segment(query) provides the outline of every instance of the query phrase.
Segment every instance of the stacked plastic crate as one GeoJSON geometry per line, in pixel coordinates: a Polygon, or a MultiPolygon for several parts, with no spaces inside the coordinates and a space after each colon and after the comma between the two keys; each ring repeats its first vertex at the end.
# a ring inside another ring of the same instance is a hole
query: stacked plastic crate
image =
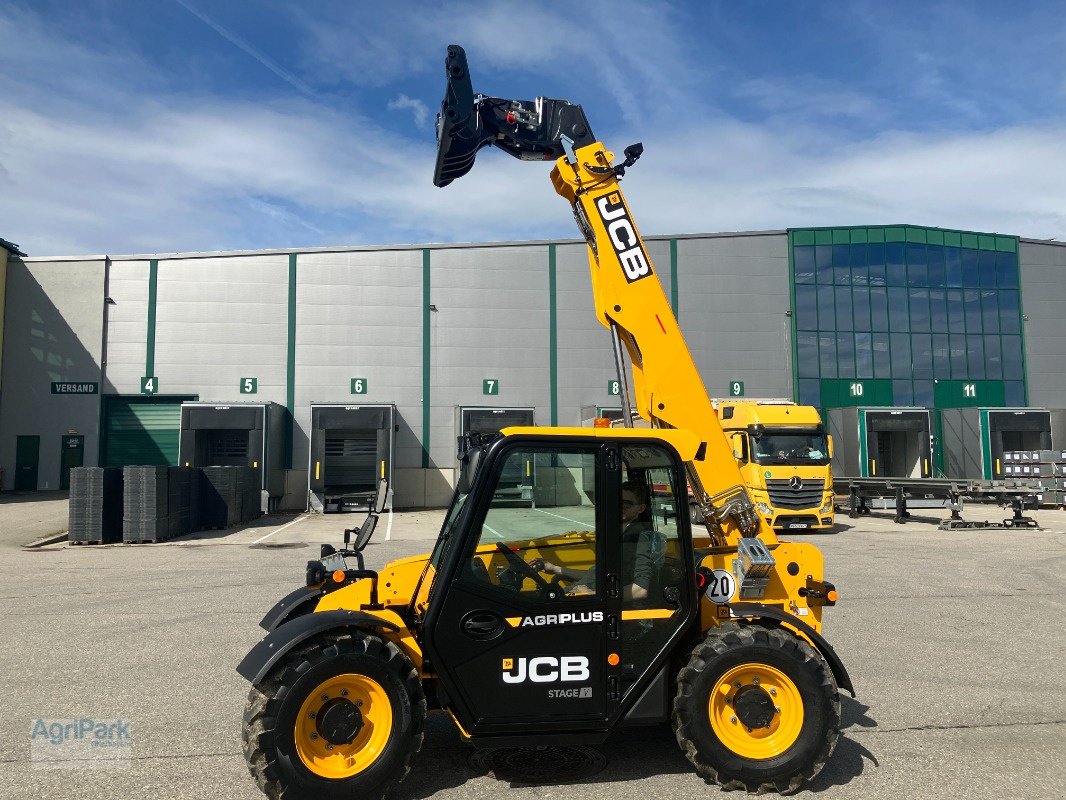
{"type": "Polygon", "coordinates": [[[159,542],[170,538],[169,468],[156,466],[126,466],[123,473],[123,504],[124,508],[123,525],[123,541],[130,543],[159,542]]]}
{"type": "Polygon", "coordinates": [[[1024,450],[1022,451],[1006,451],[1003,455],[1003,476],[1022,481],[1037,490],[1037,502],[1042,505],[1061,506],[1066,505],[1066,450],[1024,450]]]}
{"type": "Polygon", "coordinates": [[[102,544],[123,541],[123,474],[120,468],[79,467],[71,469],[68,527],[69,542],[83,544],[102,544]]]}

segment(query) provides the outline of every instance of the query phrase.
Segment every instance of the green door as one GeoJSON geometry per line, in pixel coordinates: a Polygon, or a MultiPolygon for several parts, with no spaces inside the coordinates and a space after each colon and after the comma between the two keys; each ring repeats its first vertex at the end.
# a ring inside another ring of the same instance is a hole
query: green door
{"type": "Polygon", "coordinates": [[[36,491],[38,487],[38,474],[40,437],[36,435],[17,436],[16,458],[16,470],[14,478],[14,490],[36,491]]]}
{"type": "Polygon", "coordinates": [[[104,431],[101,464],[106,467],[119,467],[135,465],[177,466],[179,458],[179,442],[181,403],[186,400],[195,400],[195,396],[145,397],[104,396],[104,431]]]}
{"type": "Polygon", "coordinates": [[[70,470],[75,467],[80,467],[84,465],[84,436],[78,435],[66,435],[61,437],[61,448],[60,479],[59,488],[67,491],[70,487],[70,470]]]}

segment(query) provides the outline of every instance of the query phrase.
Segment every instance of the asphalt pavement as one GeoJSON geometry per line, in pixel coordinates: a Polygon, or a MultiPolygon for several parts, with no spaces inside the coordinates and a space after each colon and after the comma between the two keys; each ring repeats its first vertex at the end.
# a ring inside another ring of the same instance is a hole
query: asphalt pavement
{"type": "MultiPolygon", "coordinates": [[[[323,540],[339,544],[342,529],[359,524],[359,515],[280,515],[263,518],[247,528],[155,545],[17,549],[7,527],[11,505],[0,506],[0,594],[6,609],[0,620],[0,798],[225,798],[253,800],[261,796],[246,770],[240,744],[241,715],[248,687],[233,667],[262,634],[257,624],[267,607],[303,581],[304,565],[323,540]],[[102,768],[44,769],[31,759],[31,732],[37,720],[83,719],[130,721],[130,764],[102,768]]],[[[859,697],[842,699],[844,736],[824,772],[798,796],[882,798],[1062,798],[1066,779],[1066,674],[1061,664],[1066,648],[1066,511],[1032,511],[1044,530],[946,532],[918,519],[898,526],[887,516],[842,519],[837,533],[810,537],[826,553],[827,577],[840,588],[843,600],[826,614],[826,633],[849,670],[859,697]]],[[[567,786],[503,783],[470,767],[470,754],[446,714],[430,714],[424,747],[396,798],[490,798],[503,790],[517,800],[564,794],[568,800],[695,797],[711,791],[683,758],[667,725],[621,733],[599,748],[607,762],[595,776],[567,786]]],[[[444,514],[432,511],[397,514],[382,523],[366,552],[369,567],[430,549],[444,514]]],[[[33,518],[33,505],[18,504],[17,514],[33,518]]],[[[983,517],[1003,518],[994,506],[983,517]]]]}

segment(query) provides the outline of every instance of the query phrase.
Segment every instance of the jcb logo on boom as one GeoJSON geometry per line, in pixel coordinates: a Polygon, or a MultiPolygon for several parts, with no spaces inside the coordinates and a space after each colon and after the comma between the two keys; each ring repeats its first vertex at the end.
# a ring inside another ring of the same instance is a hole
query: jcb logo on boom
{"type": "Polygon", "coordinates": [[[589,681],[590,675],[588,658],[583,656],[565,656],[561,657],[545,656],[528,659],[524,657],[502,659],[502,678],[505,683],[516,684],[528,681],[536,683],[575,682],[589,681]]]}
{"type": "Polygon", "coordinates": [[[630,283],[652,274],[650,262],[619,193],[613,192],[596,199],[595,205],[606,227],[610,240],[622,267],[626,279],[630,283]]]}

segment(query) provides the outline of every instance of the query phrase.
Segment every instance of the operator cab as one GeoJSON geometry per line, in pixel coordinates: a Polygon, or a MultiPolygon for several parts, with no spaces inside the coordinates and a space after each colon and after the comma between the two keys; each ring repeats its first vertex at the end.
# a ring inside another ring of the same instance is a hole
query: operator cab
{"type": "Polygon", "coordinates": [[[514,732],[514,723],[529,723],[529,731],[604,731],[619,719],[657,721],[668,717],[664,657],[696,618],[697,600],[688,516],[684,466],[674,447],[644,431],[604,431],[605,435],[543,435],[513,434],[506,435],[468,441],[457,490],[430,563],[436,571],[425,622],[426,648],[464,731],[479,737],[514,732]],[[514,503],[496,485],[516,471],[536,476],[531,503],[514,503]]]}

